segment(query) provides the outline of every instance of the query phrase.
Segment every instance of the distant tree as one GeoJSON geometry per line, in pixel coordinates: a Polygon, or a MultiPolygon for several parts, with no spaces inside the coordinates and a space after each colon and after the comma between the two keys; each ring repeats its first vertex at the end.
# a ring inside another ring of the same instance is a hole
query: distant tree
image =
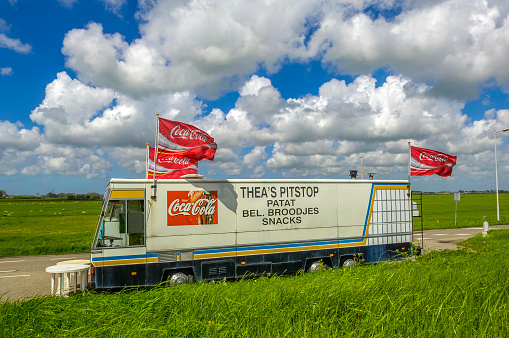
{"type": "Polygon", "coordinates": [[[58,195],[53,193],[54,192],[50,192],[46,194],[46,198],[58,198],[58,195]]]}
{"type": "Polygon", "coordinates": [[[93,192],[91,193],[87,193],[86,195],[86,199],[100,199],[100,194],[93,192]]]}
{"type": "Polygon", "coordinates": [[[0,190],[0,198],[3,198],[8,196],[5,190],[0,190]]]}

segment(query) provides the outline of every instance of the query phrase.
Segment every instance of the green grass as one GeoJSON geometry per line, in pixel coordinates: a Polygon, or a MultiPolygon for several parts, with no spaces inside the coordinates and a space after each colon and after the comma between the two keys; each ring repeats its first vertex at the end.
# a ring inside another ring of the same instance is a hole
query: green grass
{"type": "Polygon", "coordinates": [[[468,247],[482,248],[479,253],[466,250],[435,252],[396,264],[384,263],[347,269],[336,269],[310,274],[301,274],[296,276],[264,278],[234,282],[200,283],[172,288],[164,288],[107,294],[86,293],[68,298],[38,297],[25,301],[7,302],[0,304],[0,336],[24,336],[148,337],[509,337],[509,305],[509,230],[492,230],[487,237],[477,237],[462,244],[468,247]]]}
{"type": "MultiPolygon", "coordinates": [[[[509,194],[499,194],[500,221],[497,223],[496,210],[496,194],[461,194],[460,201],[457,202],[457,218],[455,226],[455,214],[456,202],[453,194],[445,194],[443,195],[422,195],[423,225],[425,230],[447,228],[478,227],[482,226],[484,217],[490,225],[501,224],[509,224],[509,194]]],[[[414,230],[421,230],[420,218],[414,218],[414,230]]]]}
{"type": "Polygon", "coordinates": [[[5,256],[51,254],[89,252],[101,207],[101,201],[40,200],[22,200],[0,199],[0,257],[5,256]]]}
{"type": "MultiPolygon", "coordinates": [[[[95,230],[101,207],[101,201],[79,201],[39,199],[33,200],[17,199],[0,199],[0,257],[21,255],[56,254],[88,252],[95,230]]],[[[484,215],[490,225],[501,224],[509,224],[509,194],[500,194],[500,222],[496,222],[496,194],[462,194],[458,206],[456,227],[467,227],[482,226],[484,215]]],[[[424,229],[454,228],[455,203],[452,193],[448,195],[423,195],[423,219],[424,229]]],[[[414,230],[420,230],[420,218],[414,218],[414,230]]]]}

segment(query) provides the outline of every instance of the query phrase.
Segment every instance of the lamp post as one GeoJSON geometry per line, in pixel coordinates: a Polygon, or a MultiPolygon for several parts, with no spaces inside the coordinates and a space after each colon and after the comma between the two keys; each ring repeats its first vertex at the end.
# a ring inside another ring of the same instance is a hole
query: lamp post
{"type": "Polygon", "coordinates": [[[507,128],[497,131],[494,132],[495,152],[495,159],[496,179],[496,189],[497,209],[497,223],[499,220],[499,204],[498,185],[498,175],[497,156],[497,149],[496,134],[501,132],[505,132],[509,130],[509,128],[507,128]]]}

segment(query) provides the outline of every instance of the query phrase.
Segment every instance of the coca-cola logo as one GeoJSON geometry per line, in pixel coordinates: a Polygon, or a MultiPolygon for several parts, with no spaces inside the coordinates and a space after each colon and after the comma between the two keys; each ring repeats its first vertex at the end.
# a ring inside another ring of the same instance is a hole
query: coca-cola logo
{"type": "Polygon", "coordinates": [[[177,125],[170,132],[171,139],[172,138],[177,139],[200,140],[206,143],[207,143],[208,137],[199,131],[185,128],[181,128],[181,126],[177,125]]]}
{"type": "Polygon", "coordinates": [[[171,157],[164,158],[159,160],[159,162],[173,163],[174,164],[187,165],[191,163],[190,159],[186,157],[175,157],[171,156],[171,157]]]}
{"type": "Polygon", "coordinates": [[[419,154],[419,159],[420,161],[425,160],[437,162],[448,162],[450,161],[448,157],[443,154],[437,154],[435,155],[423,152],[419,154]]]}
{"type": "Polygon", "coordinates": [[[168,214],[171,216],[184,215],[188,216],[205,215],[213,215],[215,212],[215,203],[218,199],[201,199],[195,202],[182,202],[178,199],[175,199],[170,205],[168,209],[168,214]]]}
{"type": "Polygon", "coordinates": [[[167,191],[167,226],[196,225],[218,224],[218,202],[217,191],[194,190],[196,191],[167,191]]]}

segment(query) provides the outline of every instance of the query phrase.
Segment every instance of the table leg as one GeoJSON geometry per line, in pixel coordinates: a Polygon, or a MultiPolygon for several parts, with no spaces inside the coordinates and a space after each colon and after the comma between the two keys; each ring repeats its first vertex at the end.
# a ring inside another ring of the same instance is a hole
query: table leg
{"type": "Polygon", "coordinates": [[[88,282],[88,270],[83,270],[81,271],[80,272],[81,281],[80,284],[80,290],[83,291],[86,289],[88,282]]]}
{"type": "Polygon", "coordinates": [[[51,295],[54,295],[55,293],[55,275],[53,272],[51,275],[51,295]]]}
{"type": "Polygon", "coordinates": [[[64,284],[63,273],[58,273],[58,285],[57,294],[62,295],[63,293],[64,284]]]}
{"type": "Polygon", "coordinates": [[[70,273],[66,273],[66,279],[67,285],[67,289],[66,289],[69,294],[70,292],[70,273]]]}
{"type": "Polygon", "coordinates": [[[77,274],[79,273],[75,272],[74,273],[74,294],[76,294],[77,290],[77,274]]]}

